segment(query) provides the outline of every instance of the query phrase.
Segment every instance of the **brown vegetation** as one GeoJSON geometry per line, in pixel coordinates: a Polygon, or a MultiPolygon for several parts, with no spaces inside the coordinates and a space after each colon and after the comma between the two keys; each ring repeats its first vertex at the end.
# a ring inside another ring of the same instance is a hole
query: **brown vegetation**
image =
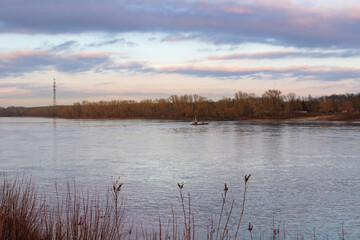
{"type": "Polygon", "coordinates": [[[80,103],[75,103],[71,106],[55,106],[26,108],[24,107],[16,107],[0,108],[0,116],[19,116],[71,118],[75,119],[79,118],[92,119],[106,118],[129,119],[141,118],[150,119],[169,119],[188,120],[194,118],[212,120],[236,120],[259,119],[290,119],[319,116],[333,116],[327,120],[360,120],[360,94],[349,94],[325,96],[318,98],[308,97],[299,98],[293,93],[282,95],[281,90],[268,90],[259,97],[252,93],[236,92],[233,98],[224,97],[220,100],[214,101],[207,99],[196,94],[179,96],[173,95],[166,99],[134,101],[118,100],[108,101],[92,102],[84,101],[80,103]]]}
{"type": "Polygon", "coordinates": [[[86,195],[82,195],[76,190],[75,185],[72,187],[68,184],[66,199],[60,200],[58,194],[56,203],[52,205],[48,205],[44,197],[39,197],[32,183],[23,179],[17,179],[10,181],[5,177],[2,185],[0,188],[0,239],[15,240],[50,240],[54,239],[58,240],[69,239],[122,239],[127,233],[123,232],[124,217],[123,210],[118,197],[121,186],[114,182],[114,190],[108,193],[106,199],[100,199],[99,195],[92,196],[86,195]]]}

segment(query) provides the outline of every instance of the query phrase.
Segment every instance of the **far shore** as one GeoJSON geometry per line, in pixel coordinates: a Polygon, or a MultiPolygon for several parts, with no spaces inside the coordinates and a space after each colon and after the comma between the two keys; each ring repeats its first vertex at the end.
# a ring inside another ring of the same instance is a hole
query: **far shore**
{"type": "MultiPolygon", "coordinates": [[[[358,115],[354,116],[350,116],[342,114],[329,114],[331,115],[326,115],[298,116],[294,117],[276,118],[270,118],[272,117],[266,118],[259,118],[241,119],[237,121],[254,121],[258,122],[265,121],[292,121],[296,122],[297,121],[301,122],[308,121],[330,121],[328,122],[335,121],[360,121],[360,116],[358,115]]],[[[222,121],[220,120],[211,120],[214,121],[222,121]]]]}
{"type": "MultiPolygon", "coordinates": [[[[324,115],[300,116],[292,117],[274,118],[270,117],[266,118],[255,118],[235,119],[231,120],[221,119],[202,119],[200,120],[213,121],[252,121],[256,122],[271,121],[292,121],[296,122],[315,121],[329,121],[327,122],[336,121],[344,121],[348,122],[355,121],[360,121],[360,115],[356,115],[334,114],[324,115]]],[[[143,117],[127,118],[70,118],[54,117],[32,116],[0,116],[0,117],[18,117],[25,118],[38,117],[43,118],[76,119],[85,119],[89,120],[93,119],[112,120],[116,119],[123,120],[142,119],[147,120],[145,119],[152,120],[173,120],[186,121],[190,121],[193,119],[185,119],[163,118],[147,118],[143,117]]]]}
{"type": "Polygon", "coordinates": [[[0,116],[5,117],[41,117],[75,119],[159,119],[187,121],[192,121],[195,117],[201,121],[360,121],[360,94],[349,94],[325,96],[317,98],[310,97],[308,98],[291,98],[281,95],[281,91],[277,90],[269,90],[260,97],[254,95],[241,92],[236,93],[234,98],[223,98],[217,101],[213,101],[197,95],[183,95],[181,96],[173,95],[165,99],[133,101],[131,100],[119,100],[92,102],[84,101],[75,103],[72,105],[60,105],[33,107],[0,107],[0,116]]]}
{"type": "Polygon", "coordinates": [[[299,117],[287,119],[287,120],[294,121],[343,121],[340,119],[344,119],[345,118],[341,115],[325,115],[323,116],[304,117],[299,117]]]}

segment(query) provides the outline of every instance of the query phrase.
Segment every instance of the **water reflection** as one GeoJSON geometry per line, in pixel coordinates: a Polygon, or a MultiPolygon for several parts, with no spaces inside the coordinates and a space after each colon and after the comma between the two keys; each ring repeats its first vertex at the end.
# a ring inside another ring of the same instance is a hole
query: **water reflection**
{"type": "Polygon", "coordinates": [[[52,158],[53,162],[57,162],[57,134],[56,123],[57,119],[55,118],[53,118],[53,129],[52,134],[53,132],[52,137],[52,158]]]}

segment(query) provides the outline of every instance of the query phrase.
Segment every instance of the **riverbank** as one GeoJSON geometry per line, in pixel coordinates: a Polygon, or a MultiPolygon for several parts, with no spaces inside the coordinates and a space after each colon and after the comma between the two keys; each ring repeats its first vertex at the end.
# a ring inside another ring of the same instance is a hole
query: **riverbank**
{"type": "Polygon", "coordinates": [[[254,121],[297,121],[301,122],[306,121],[360,121],[360,114],[349,115],[343,114],[333,114],[325,115],[321,114],[323,115],[314,115],[308,116],[304,115],[292,117],[276,118],[261,118],[245,119],[243,120],[254,121]]]}

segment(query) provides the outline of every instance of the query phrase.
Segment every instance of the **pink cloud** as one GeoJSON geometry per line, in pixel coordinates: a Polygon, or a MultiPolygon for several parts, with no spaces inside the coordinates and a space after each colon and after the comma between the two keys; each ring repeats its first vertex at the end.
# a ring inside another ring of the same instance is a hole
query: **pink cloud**
{"type": "MultiPolygon", "coordinates": [[[[187,65],[185,66],[167,66],[159,68],[157,69],[161,72],[170,72],[183,71],[190,70],[199,71],[220,72],[238,73],[245,72],[260,72],[264,71],[279,72],[304,69],[309,69],[310,67],[306,65],[302,66],[283,67],[283,68],[267,66],[253,68],[249,67],[234,67],[212,66],[197,66],[187,65]]],[[[326,66],[319,66],[317,68],[323,68],[326,66]]]]}
{"type": "Polygon", "coordinates": [[[156,69],[157,72],[170,74],[172,73],[184,75],[191,75],[201,77],[228,78],[244,78],[244,77],[253,79],[259,78],[263,79],[265,75],[270,79],[275,78],[295,78],[299,80],[305,79],[309,79],[323,81],[339,81],[345,79],[359,79],[360,68],[342,68],[324,65],[312,66],[308,65],[284,67],[276,67],[266,66],[253,68],[249,67],[234,67],[212,66],[204,66],[184,65],[182,66],[166,66],[156,69]]]}
{"type": "Polygon", "coordinates": [[[265,59],[288,58],[342,58],[355,57],[360,56],[360,50],[345,50],[343,51],[268,51],[264,52],[246,53],[238,53],[223,55],[211,55],[207,57],[207,59],[214,60],[221,60],[244,59],[265,59]]]}
{"type": "Polygon", "coordinates": [[[250,58],[255,58],[255,59],[259,58],[278,57],[285,56],[287,55],[296,53],[296,52],[276,51],[268,51],[268,52],[248,53],[237,53],[226,55],[211,55],[207,57],[208,59],[215,60],[234,59],[240,59],[245,58],[243,59],[250,58]]]}
{"type": "Polygon", "coordinates": [[[0,54],[0,60],[5,61],[10,61],[14,60],[18,58],[31,56],[44,53],[47,53],[47,51],[31,50],[18,50],[20,51],[15,51],[7,53],[4,53],[0,54]]]}
{"type": "Polygon", "coordinates": [[[176,42],[180,41],[191,40],[192,38],[190,37],[178,35],[170,35],[166,37],[161,39],[161,41],[166,42],[176,42]]]}

